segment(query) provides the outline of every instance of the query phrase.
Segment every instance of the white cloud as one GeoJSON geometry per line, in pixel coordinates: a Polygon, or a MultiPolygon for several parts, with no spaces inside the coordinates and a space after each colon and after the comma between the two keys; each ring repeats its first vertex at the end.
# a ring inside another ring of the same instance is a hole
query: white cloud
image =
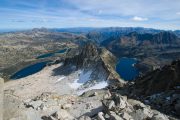
{"type": "Polygon", "coordinates": [[[149,18],[137,17],[139,16],[134,16],[132,19],[132,20],[137,21],[147,21],[148,19],[149,18]]]}
{"type": "Polygon", "coordinates": [[[57,0],[56,2],[53,0],[52,4],[49,4],[48,0],[40,1],[38,5],[33,2],[22,0],[18,2],[7,0],[10,3],[15,6],[25,6],[29,9],[17,9],[17,7],[0,7],[0,16],[2,16],[0,27],[9,27],[13,26],[17,27],[36,27],[40,26],[49,27],[98,27],[122,26],[125,27],[130,26],[134,27],[138,26],[145,27],[150,27],[164,29],[180,29],[180,9],[179,4],[180,6],[180,0],[164,0],[122,0],[57,0]],[[17,23],[11,23],[13,18],[14,21],[20,21],[17,23]],[[36,22],[30,22],[34,20],[36,22]],[[26,22],[19,22],[24,21],[26,22]]]}
{"type": "Polygon", "coordinates": [[[180,12],[175,13],[178,15],[180,15],[180,12]]]}

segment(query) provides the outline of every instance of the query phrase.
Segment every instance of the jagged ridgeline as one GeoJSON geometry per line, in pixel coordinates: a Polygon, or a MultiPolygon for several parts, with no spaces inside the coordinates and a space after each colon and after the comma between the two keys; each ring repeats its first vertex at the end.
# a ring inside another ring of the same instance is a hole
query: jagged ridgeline
{"type": "Polygon", "coordinates": [[[93,79],[97,80],[98,78],[100,81],[105,80],[109,80],[109,82],[116,82],[117,87],[118,85],[122,87],[125,83],[125,81],[121,80],[118,73],[115,70],[115,69],[117,62],[117,58],[110,52],[106,49],[105,48],[96,46],[94,43],[90,42],[87,43],[87,44],[82,47],[79,48],[79,50],[73,50],[68,52],[67,54],[68,58],[65,59],[64,64],[66,66],[71,65],[75,65],[77,69],[83,69],[87,70],[90,69],[94,72],[92,72],[93,79]]]}

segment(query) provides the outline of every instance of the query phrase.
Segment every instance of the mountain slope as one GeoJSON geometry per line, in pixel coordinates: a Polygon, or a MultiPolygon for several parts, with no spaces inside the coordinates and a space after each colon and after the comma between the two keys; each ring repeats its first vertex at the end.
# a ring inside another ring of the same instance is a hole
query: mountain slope
{"type": "Polygon", "coordinates": [[[135,83],[135,87],[138,89],[142,89],[140,91],[141,93],[139,94],[149,95],[157,93],[164,92],[170,90],[175,90],[179,85],[180,87],[180,61],[178,60],[173,62],[172,63],[171,65],[167,65],[150,73],[146,75],[141,78],[137,79],[135,83]]]}

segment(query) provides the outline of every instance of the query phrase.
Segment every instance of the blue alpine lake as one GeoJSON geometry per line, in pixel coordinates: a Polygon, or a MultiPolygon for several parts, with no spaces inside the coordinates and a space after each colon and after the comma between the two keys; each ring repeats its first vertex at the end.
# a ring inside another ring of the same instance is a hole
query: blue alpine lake
{"type": "Polygon", "coordinates": [[[120,58],[116,66],[116,70],[118,74],[119,74],[122,79],[129,81],[135,79],[139,74],[139,73],[138,69],[134,67],[134,63],[135,64],[137,63],[136,59],[131,58],[127,58],[123,57],[125,58],[120,58]]]}
{"type": "Polygon", "coordinates": [[[63,49],[55,52],[43,54],[37,57],[36,59],[44,58],[53,56],[57,53],[61,53],[61,54],[66,52],[67,50],[68,49],[63,49]]]}
{"type": "Polygon", "coordinates": [[[44,61],[46,62],[40,62],[29,66],[24,68],[21,70],[17,72],[13,75],[9,78],[11,79],[19,79],[33,74],[37,72],[38,72],[44,68],[49,61],[44,61]]]}
{"type": "MultiPolygon", "coordinates": [[[[13,80],[18,79],[29,76],[30,75],[34,74],[38,72],[44,68],[49,61],[44,61],[46,62],[41,62],[28,66],[17,72],[10,77],[10,79],[15,79],[13,80]]],[[[51,53],[44,54],[37,57],[36,59],[44,58],[53,56],[58,53],[64,53],[68,50],[67,49],[64,49],[51,53]]]]}

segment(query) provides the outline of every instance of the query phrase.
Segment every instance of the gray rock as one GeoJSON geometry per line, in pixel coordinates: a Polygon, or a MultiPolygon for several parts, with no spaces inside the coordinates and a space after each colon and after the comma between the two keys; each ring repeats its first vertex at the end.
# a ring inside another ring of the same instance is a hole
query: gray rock
{"type": "Polygon", "coordinates": [[[48,100],[46,100],[48,101],[44,103],[44,107],[45,106],[48,108],[52,106],[58,106],[58,104],[56,100],[50,99],[48,100]]]}
{"type": "Polygon", "coordinates": [[[54,116],[55,116],[55,118],[62,120],[74,120],[74,117],[69,114],[66,110],[60,109],[60,110],[56,112],[54,116]]]}
{"type": "Polygon", "coordinates": [[[157,114],[153,115],[152,120],[169,120],[165,115],[158,113],[160,114],[157,114]]]}
{"type": "Polygon", "coordinates": [[[126,107],[127,103],[126,104],[127,100],[127,97],[126,96],[116,95],[115,98],[115,103],[120,109],[124,109],[126,107]]]}
{"type": "Polygon", "coordinates": [[[146,105],[145,105],[141,102],[137,100],[132,99],[128,99],[128,103],[135,107],[135,109],[139,108],[137,109],[141,108],[141,109],[146,107],[146,105]]]}
{"type": "Polygon", "coordinates": [[[144,113],[142,109],[138,109],[140,110],[136,110],[131,113],[130,114],[134,120],[143,120],[148,119],[148,116],[145,114],[144,113]]]}
{"type": "Polygon", "coordinates": [[[63,104],[62,107],[62,109],[68,109],[72,107],[72,104],[63,104]]]}
{"type": "Polygon", "coordinates": [[[104,117],[106,119],[110,119],[110,115],[109,114],[105,114],[104,117]]]}
{"type": "Polygon", "coordinates": [[[44,103],[40,100],[36,100],[38,101],[33,101],[26,103],[25,104],[26,107],[32,107],[32,108],[37,110],[41,105],[42,104],[44,103]]]}
{"type": "Polygon", "coordinates": [[[106,108],[107,106],[108,110],[113,110],[115,107],[116,106],[114,101],[112,100],[103,100],[103,106],[104,104],[106,108]]]}
{"type": "Polygon", "coordinates": [[[18,111],[18,113],[16,117],[9,119],[12,120],[42,120],[41,117],[34,109],[30,108],[29,109],[18,111]]]}
{"type": "Polygon", "coordinates": [[[92,109],[93,107],[92,103],[90,102],[86,104],[86,109],[92,109]]]}
{"type": "Polygon", "coordinates": [[[104,113],[103,112],[99,112],[98,115],[98,120],[105,120],[104,115],[103,117],[104,113]]]}
{"type": "Polygon", "coordinates": [[[45,120],[58,120],[52,116],[42,116],[42,119],[45,120]]]}
{"type": "Polygon", "coordinates": [[[147,108],[143,108],[143,114],[144,114],[149,118],[150,118],[154,115],[153,114],[151,110],[147,108]]]}
{"type": "Polygon", "coordinates": [[[103,97],[103,99],[108,99],[112,96],[109,90],[107,92],[103,97]]]}
{"type": "Polygon", "coordinates": [[[47,107],[43,104],[42,104],[38,107],[42,110],[47,110],[47,107]]]}
{"type": "Polygon", "coordinates": [[[124,112],[125,113],[122,113],[121,117],[125,120],[132,120],[132,115],[131,117],[128,113],[124,112]]]}
{"type": "Polygon", "coordinates": [[[82,116],[77,120],[90,120],[92,119],[88,116],[82,116]]]}
{"type": "Polygon", "coordinates": [[[180,102],[176,103],[178,104],[175,104],[175,109],[177,114],[180,115],[180,102]]]}
{"type": "Polygon", "coordinates": [[[123,118],[122,118],[115,113],[116,112],[110,111],[110,120],[123,120],[123,118]]]}
{"type": "Polygon", "coordinates": [[[16,97],[12,95],[6,94],[4,94],[4,104],[3,102],[4,109],[2,109],[3,111],[3,120],[8,120],[12,118],[14,118],[18,115],[16,114],[20,114],[21,111],[20,110],[19,105],[20,107],[22,103],[21,100],[16,97]]]}

